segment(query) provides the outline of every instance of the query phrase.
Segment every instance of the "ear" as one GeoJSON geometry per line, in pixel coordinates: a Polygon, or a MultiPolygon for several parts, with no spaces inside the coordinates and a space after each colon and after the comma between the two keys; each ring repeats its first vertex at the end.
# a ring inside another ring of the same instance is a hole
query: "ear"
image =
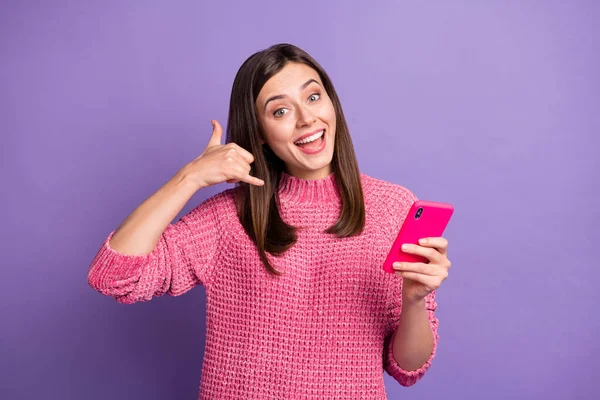
{"type": "Polygon", "coordinates": [[[261,126],[260,127],[260,122],[257,121],[258,125],[258,129],[257,136],[258,137],[260,146],[263,146],[265,143],[264,137],[261,126]]]}

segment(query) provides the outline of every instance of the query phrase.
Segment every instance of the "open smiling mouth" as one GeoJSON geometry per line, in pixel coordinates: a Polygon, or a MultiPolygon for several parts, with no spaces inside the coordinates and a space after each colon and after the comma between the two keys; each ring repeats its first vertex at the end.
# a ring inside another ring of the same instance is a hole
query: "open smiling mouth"
{"type": "Polygon", "coordinates": [[[300,148],[303,152],[307,153],[312,154],[316,153],[320,151],[324,148],[325,140],[325,129],[318,132],[311,136],[300,141],[293,143],[300,148]]]}

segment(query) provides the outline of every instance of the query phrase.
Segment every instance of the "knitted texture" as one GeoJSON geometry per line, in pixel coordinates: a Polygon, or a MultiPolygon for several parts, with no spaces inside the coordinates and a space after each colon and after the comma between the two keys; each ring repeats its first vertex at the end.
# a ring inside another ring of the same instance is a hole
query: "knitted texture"
{"type": "Polygon", "coordinates": [[[439,339],[435,291],[426,298],[426,307],[434,339],[433,351],[426,363],[416,371],[405,371],[394,359],[392,346],[401,311],[402,278],[382,271],[382,264],[416,196],[405,187],[361,174],[366,211],[366,222],[363,232],[359,236],[340,238],[322,232],[337,220],[341,209],[341,199],[333,172],[323,179],[305,180],[283,173],[275,198],[284,222],[300,227],[297,242],[281,256],[266,255],[273,266],[285,274],[279,277],[271,276],[261,262],[256,248],[238,220],[234,202],[235,188],[227,189],[207,199],[166,229],[152,252],[145,255],[125,255],[111,248],[109,242],[115,231],[109,234],[90,265],[88,279],[90,287],[125,304],[148,300],[166,293],[175,296],[181,295],[199,284],[205,285],[207,301],[206,344],[199,389],[199,399],[387,399],[383,376],[384,370],[403,386],[413,385],[424,375],[434,357],[439,339]]]}

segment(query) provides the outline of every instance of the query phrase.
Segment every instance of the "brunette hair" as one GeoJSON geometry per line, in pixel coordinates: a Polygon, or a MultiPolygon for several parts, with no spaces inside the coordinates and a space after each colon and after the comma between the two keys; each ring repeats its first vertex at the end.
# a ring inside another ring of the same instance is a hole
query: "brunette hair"
{"type": "Polygon", "coordinates": [[[326,91],[333,104],[336,116],[336,127],[334,149],[331,166],[341,197],[341,213],[335,224],[326,229],[324,233],[334,234],[338,237],[346,237],[361,234],[365,221],[365,209],[359,169],[354,149],[339,98],[329,77],[325,71],[308,53],[293,45],[284,43],[275,45],[252,55],[242,64],[235,77],[232,89],[226,134],[226,143],[234,142],[254,155],[254,161],[251,165],[250,174],[264,180],[264,186],[257,186],[242,182],[237,183],[235,199],[238,217],[247,234],[255,242],[263,264],[272,275],[283,275],[269,263],[266,252],[276,255],[281,255],[297,241],[297,227],[289,225],[282,220],[276,203],[275,196],[285,164],[279,157],[274,154],[267,144],[261,145],[260,141],[263,135],[256,113],[256,100],[264,84],[290,62],[302,63],[311,67],[318,73],[326,91]]]}

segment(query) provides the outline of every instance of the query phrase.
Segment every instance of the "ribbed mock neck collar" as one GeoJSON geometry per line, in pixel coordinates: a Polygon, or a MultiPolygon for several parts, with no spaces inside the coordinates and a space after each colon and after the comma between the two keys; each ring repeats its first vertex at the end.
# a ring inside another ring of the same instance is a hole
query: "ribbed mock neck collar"
{"type": "Polygon", "coordinates": [[[280,201],[284,203],[314,203],[322,206],[331,203],[340,204],[341,198],[335,178],[334,172],[332,172],[326,177],[312,180],[299,178],[282,171],[278,189],[278,196],[280,201]]]}

